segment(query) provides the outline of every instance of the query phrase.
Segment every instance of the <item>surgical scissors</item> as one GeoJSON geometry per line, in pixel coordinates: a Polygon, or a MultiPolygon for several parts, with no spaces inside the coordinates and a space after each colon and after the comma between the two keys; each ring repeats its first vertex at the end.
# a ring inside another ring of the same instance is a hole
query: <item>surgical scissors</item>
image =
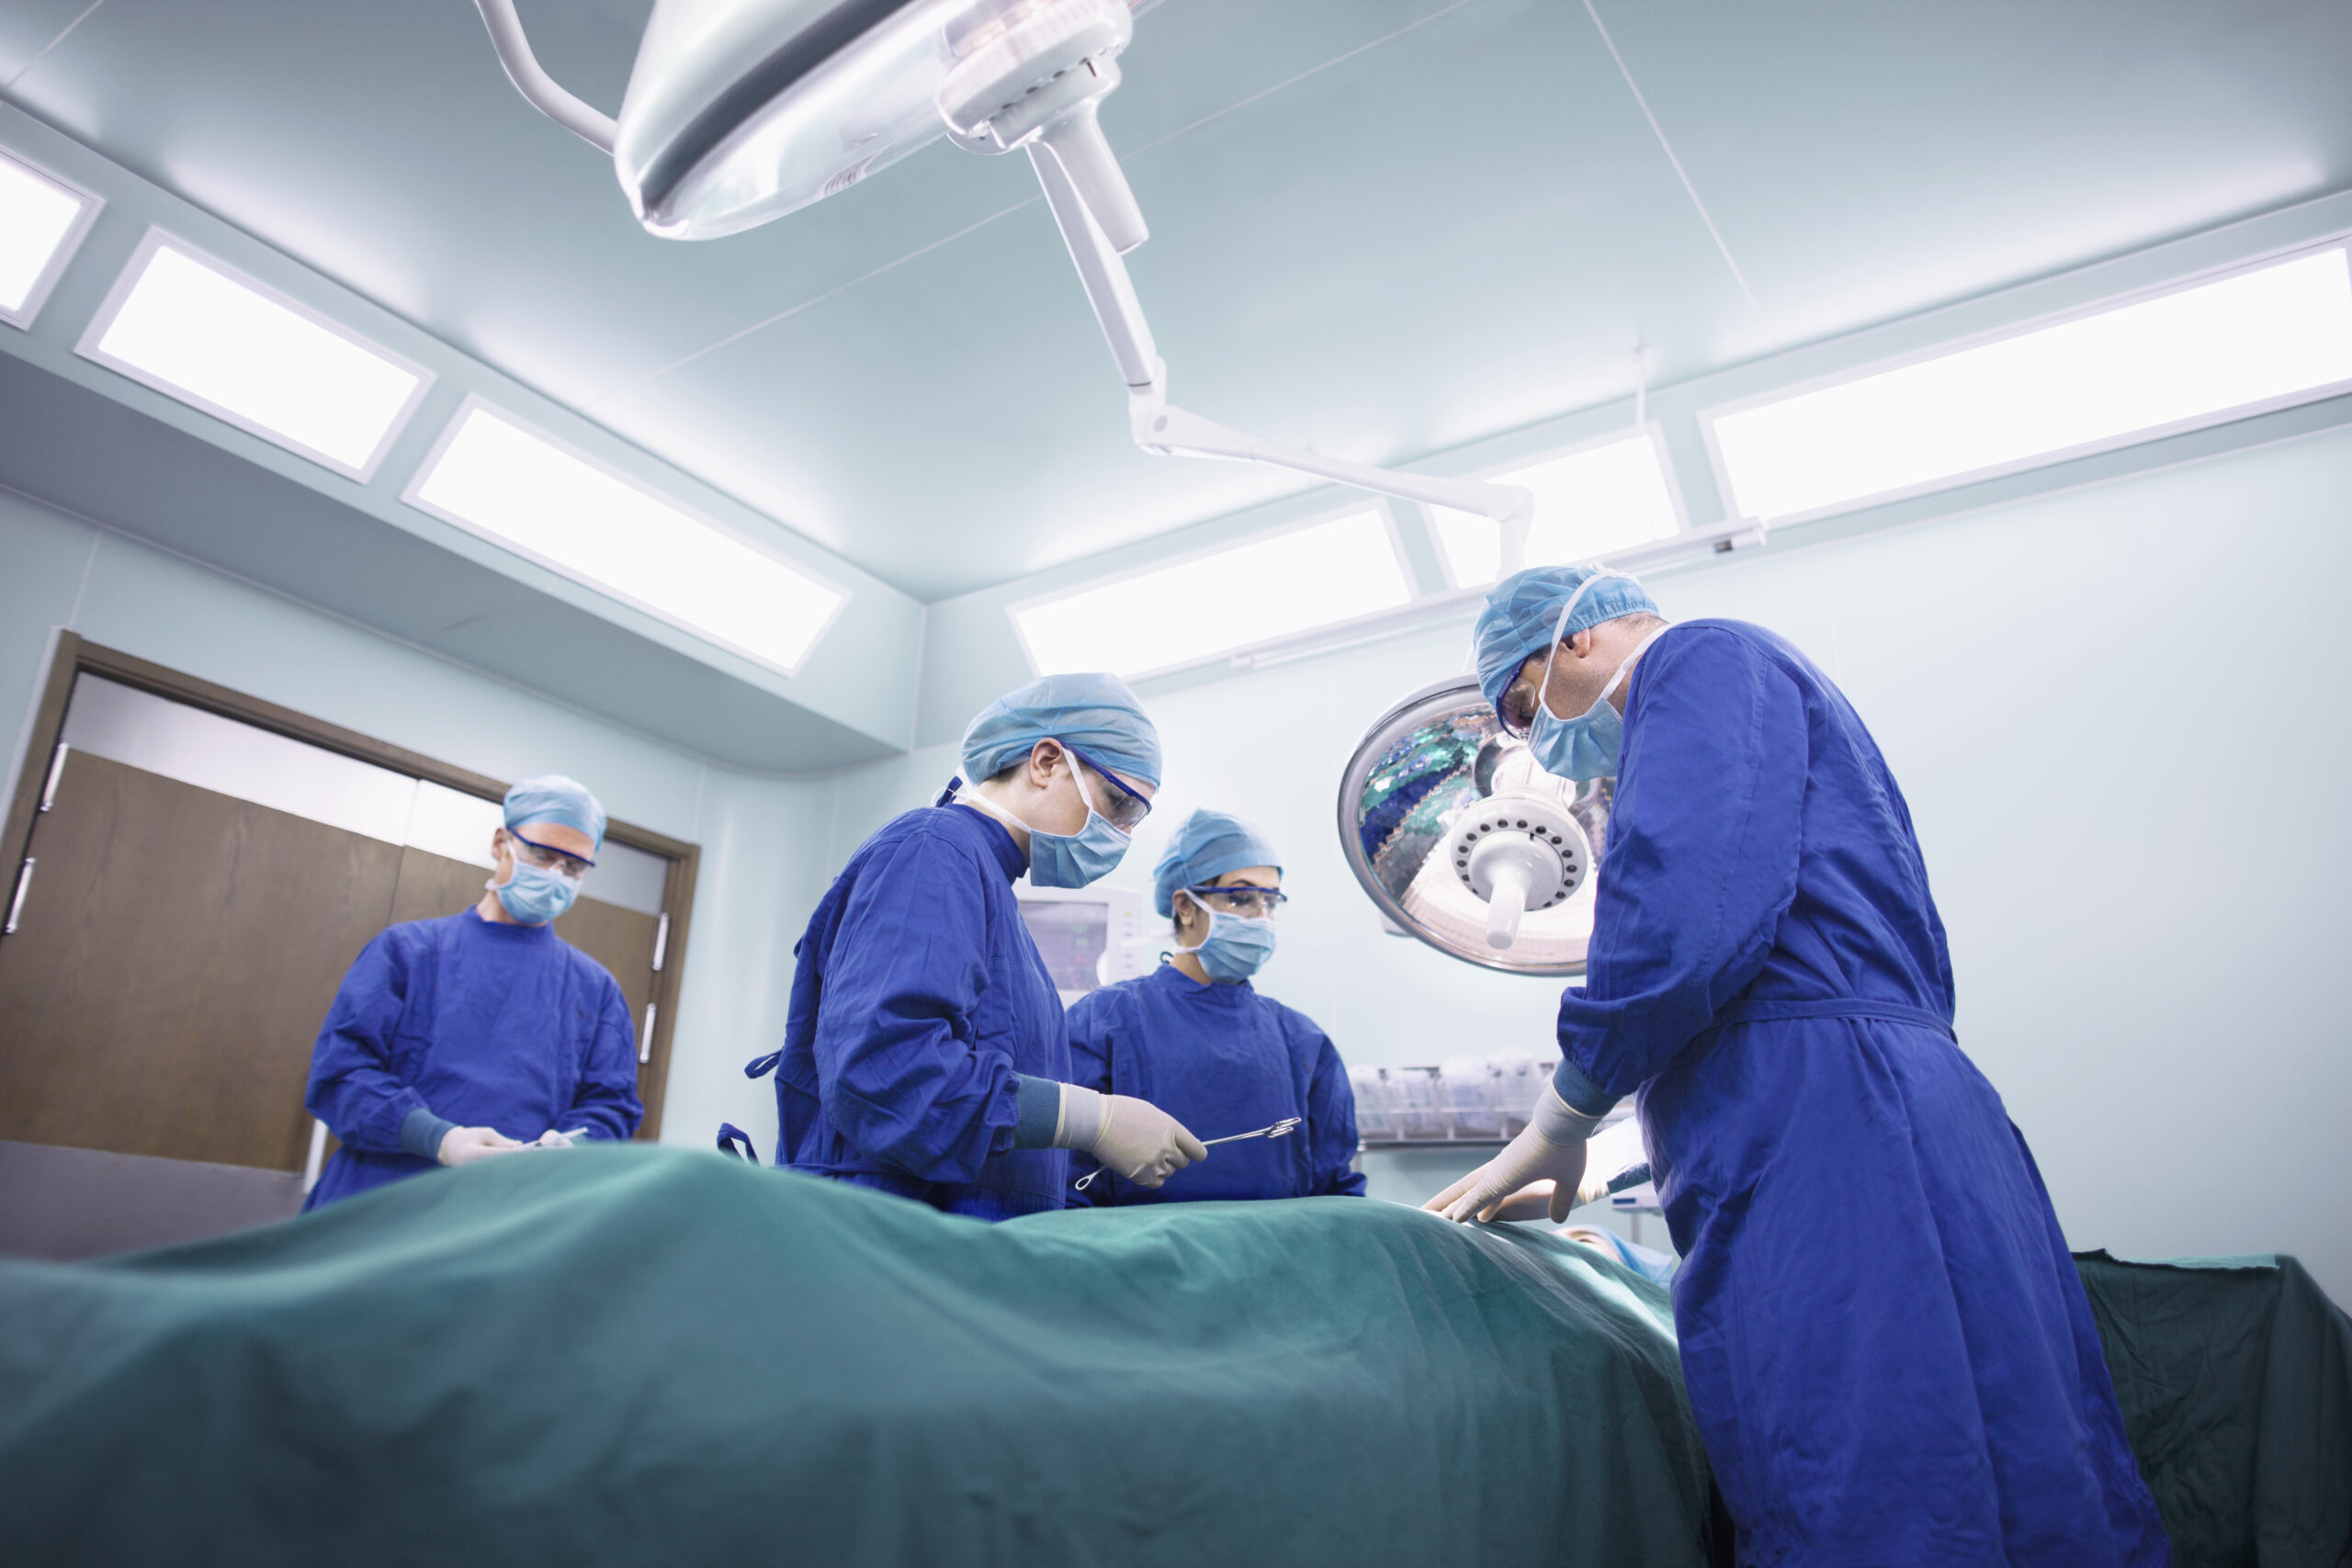
{"type": "MultiPolygon", "coordinates": [[[[1204,1148],[1223,1144],[1258,1138],[1279,1138],[1295,1130],[1304,1122],[1302,1117],[1291,1117],[1263,1128],[1204,1142],[1204,1148]]],[[[1074,1183],[1074,1190],[1084,1191],[1106,1168],[1099,1167],[1074,1183]]]]}

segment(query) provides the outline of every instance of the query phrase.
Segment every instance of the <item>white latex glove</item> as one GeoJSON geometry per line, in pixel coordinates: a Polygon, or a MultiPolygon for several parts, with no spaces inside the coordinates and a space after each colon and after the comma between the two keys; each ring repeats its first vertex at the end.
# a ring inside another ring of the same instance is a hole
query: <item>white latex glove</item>
{"type": "MultiPolygon", "coordinates": [[[[1553,1213],[1552,1199],[1559,1190],[1559,1183],[1552,1179],[1534,1180],[1500,1203],[1487,1216],[1496,1221],[1517,1222],[1551,1219],[1556,1222],[1566,1216],[1553,1213]]],[[[1608,1177],[1591,1164],[1589,1156],[1586,1173],[1576,1190],[1573,1208],[1578,1208],[1608,1197],[1608,1177]]]]}
{"type": "MultiPolygon", "coordinates": [[[[1564,1220],[1575,1204],[1586,1174],[1588,1156],[1586,1142],[1600,1120],[1571,1110],[1548,1085],[1529,1125],[1491,1161],[1453,1183],[1422,1207],[1457,1222],[1494,1219],[1509,1201],[1534,1182],[1547,1179],[1555,1184],[1544,1205],[1553,1221],[1564,1220]]],[[[1523,1202],[1520,1211],[1532,1219],[1532,1204],[1523,1202]]]]}
{"type": "Polygon", "coordinates": [[[1110,1168],[1148,1189],[1158,1189],[1175,1171],[1207,1156],[1207,1149],[1182,1124],[1149,1102],[1132,1097],[1102,1094],[1076,1085],[1063,1084],[1061,1112],[1055,1140],[1057,1146],[1084,1150],[1110,1168]]]}
{"type": "Polygon", "coordinates": [[[533,1146],[544,1148],[570,1148],[575,1146],[576,1133],[571,1134],[549,1128],[539,1136],[533,1146]]]}
{"type": "Polygon", "coordinates": [[[459,1167],[481,1158],[512,1152],[530,1146],[485,1127],[455,1127],[444,1135],[437,1151],[438,1161],[445,1166],[459,1167]]]}

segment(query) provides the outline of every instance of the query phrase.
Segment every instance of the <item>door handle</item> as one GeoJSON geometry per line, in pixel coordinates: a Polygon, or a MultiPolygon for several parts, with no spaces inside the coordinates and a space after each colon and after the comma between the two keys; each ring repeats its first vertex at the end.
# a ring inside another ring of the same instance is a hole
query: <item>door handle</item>
{"type": "Polygon", "coordinates": [[[35,857],[27,856],[21,864],[19,874],[4,928],[0,928],[0,935],[13,934],[18,930],[18,920],[37,863],[35,857]]]}

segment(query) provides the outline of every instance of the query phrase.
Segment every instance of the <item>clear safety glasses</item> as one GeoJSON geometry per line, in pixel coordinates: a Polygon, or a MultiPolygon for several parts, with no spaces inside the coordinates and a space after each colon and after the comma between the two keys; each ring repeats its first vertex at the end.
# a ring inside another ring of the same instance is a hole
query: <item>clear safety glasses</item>
{"type": "Polygon", "coordinates": [[[1288,901],[1287,895],[1278,889],[1250,884],[1205,885],[1187,887],[1185,891],[1212,909],[1247,918],[1271,918],[1288,901]]]}
{"type": "Polygon", "coordinates": [[[518,858],[526,863],[543,870],[553,872],[574,883],[582,882],[593,863],[526,839],[514,829],[508,829],[508,840],[518,858]]]}
{"type": "Polygon", "coordinates": [[[1114,795],[1099,807],[1102,815],[1123,832],[1131,833],[1146,818],[1151,808],[1151,801],[1132,789],[1112,771],[1066,741],[1061,741],[1064,750],[1111,785],[1114,795]]]}

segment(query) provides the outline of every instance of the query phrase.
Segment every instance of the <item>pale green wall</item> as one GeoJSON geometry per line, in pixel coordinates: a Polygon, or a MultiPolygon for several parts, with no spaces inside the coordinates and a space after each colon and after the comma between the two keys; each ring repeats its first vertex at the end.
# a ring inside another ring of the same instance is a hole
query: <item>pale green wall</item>
{"type": "MultiPolygon", "coordinates": [[[[2340,796],[2352,769],[2352,660],[2343,637],[2342,584],[2352,578],[2352,432],[2335,431],[1905,529],[1680,572],[1652,584],[1669,615],[1747,617],[1789,635],[1844,686],[1877,735],[1910,799],[1955,955],[1962,1038],[2030,1139],[2073,1244],[2143,1256],[2282,1250],[2300,1255],[2338,1300],[2351,1300],[2352,1028],[2341,1005],[2342,873],[2352,840],[2340,796]]],[[[1294,900],[1262,988],[1317,1018],[1352,1061],[1428,1063],[1454,1051],[1548,1046],[1557,986],[1496,976],[1383,933],[1340,858],[1332,795],[1363,726],[1404,691],[1462,667],[1461,626],[1147,697],[1169,756],[1167,792],[1114,881],[1143,888],[1168,827],[1194,805],[1214,804],[1257,818],[1285,850],[1294,900]]],[[[872,826],[929,797],[955,763],[944,746],[846,773],[827,863],[837,866],[872,826]]],[[[1442,1179],[1442,1161],[1381,1172],[1396,1196],[1442,1179]]]]}
{"type": "Polygon", "coordinates": [[[591,783],[614,816],[704,846],[662,1141],[707,1147],[720,1119],[753,1125],[774,1122],[766,1087],[743,1081],[740,1066],[781,1037],[792,942],[821,882],[823,835],[834,783],[744,777],[223,574],[0,491],[0,711],[20,716],[8,728],[12,754],[21,751],[55,627],[496,778],[563,771],[591,783]]]}

